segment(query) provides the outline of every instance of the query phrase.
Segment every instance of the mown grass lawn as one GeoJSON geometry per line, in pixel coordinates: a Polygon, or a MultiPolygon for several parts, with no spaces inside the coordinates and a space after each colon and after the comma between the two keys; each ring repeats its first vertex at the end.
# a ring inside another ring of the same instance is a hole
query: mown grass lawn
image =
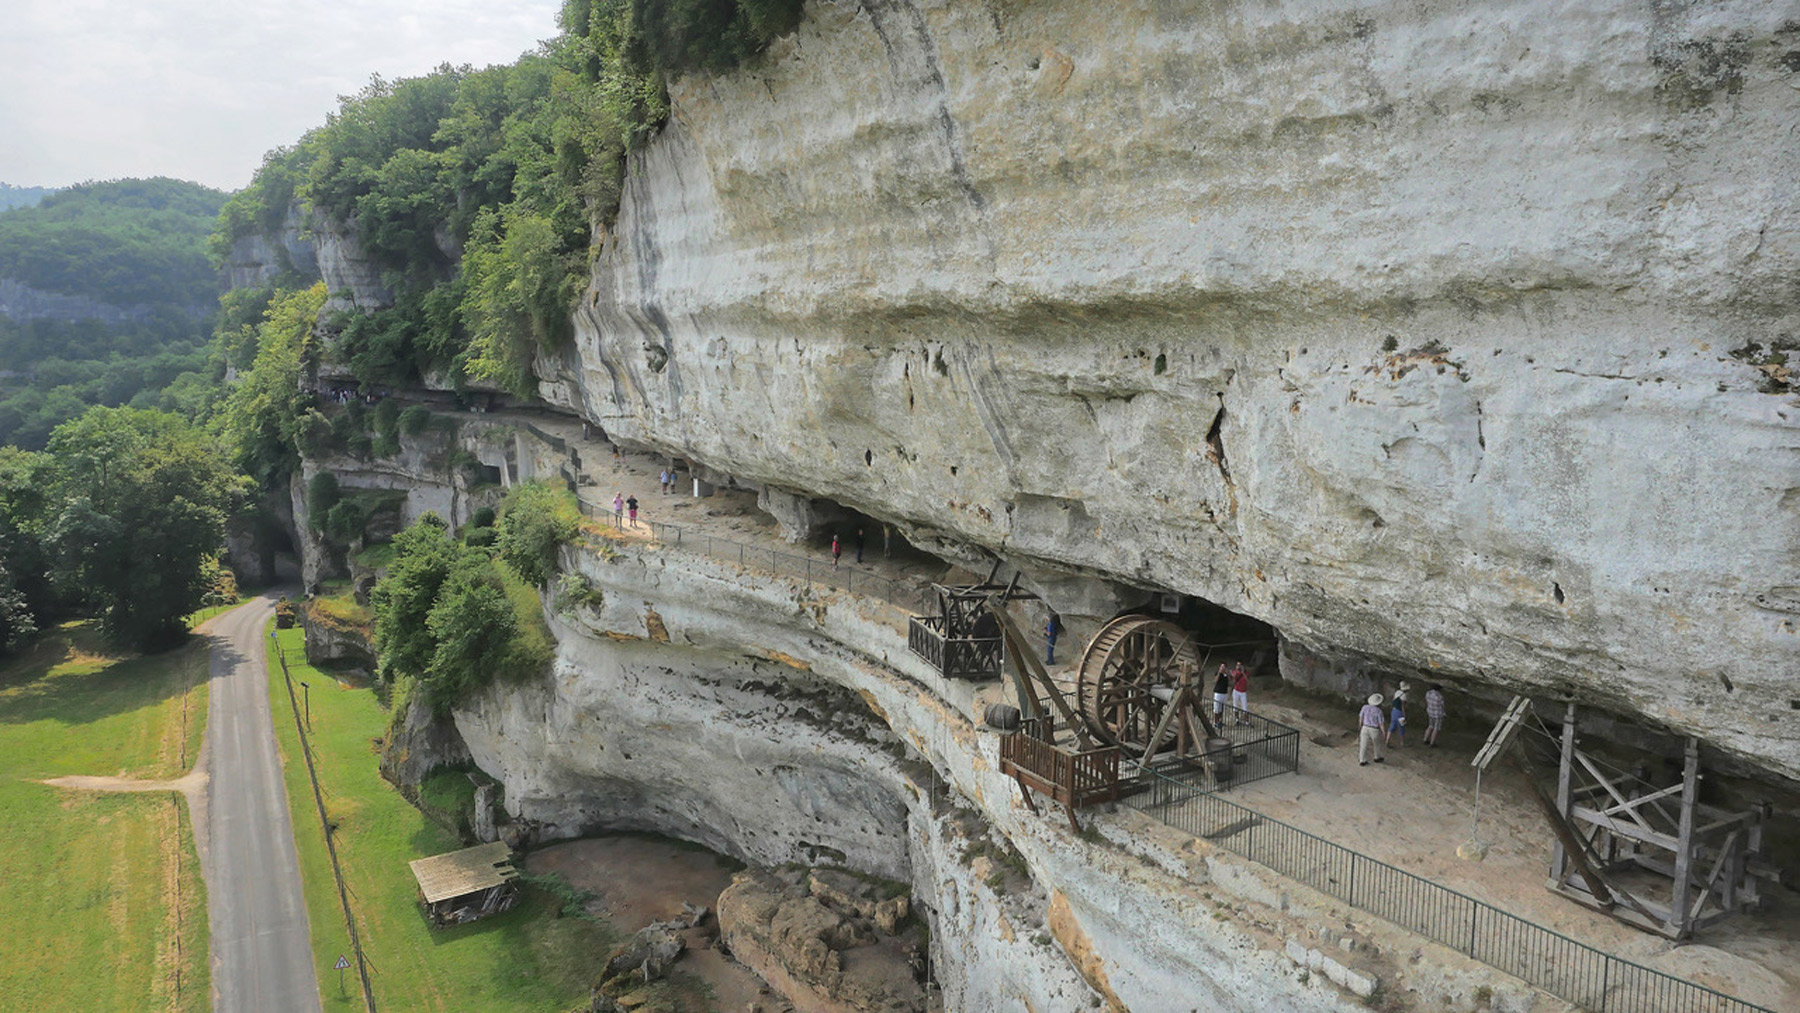
{"type": "Polygon", "coordinates": [[[25,655],[0,666],[0,881],[6,892],[5,926],[0,929],[0,1010],[209,1010],[206,898],[185,803],[176,792],[117,794],[51,787],[37,782],[71,773],[166,780],[185,774],[196,759],[205,723],[208,653],[202,640],[152,657],[122,658],[106,653],[90,626],[70,625],[49,632],[25,655]]]}
{"type": "MultiPolygon", "coordinates": [[[[276,631],[295,681],[309,684],[314,755],[358,927],[370,963],[377,1005],[382,1009],[416,1011],[563,1011],[585,997],[612,940],[606,927],[576,918],[554,918],[555,901],[531,890],[512,912],[467,926],[434,930],[424,920],[408,864],[411,860],[460,848],[461,842],[428,819],[378,774],[375,740],[385,733],[388,715],[370,689],[345,684],[305,663],[301,630],[276,631]]],[[[354,970],[345,973],[342,993],[333,965],[350,945],[284,679],[274,651],[270,652],[271,699],[299,852],[321,994],[327,1011],[362,1008],[354,970]]]]}

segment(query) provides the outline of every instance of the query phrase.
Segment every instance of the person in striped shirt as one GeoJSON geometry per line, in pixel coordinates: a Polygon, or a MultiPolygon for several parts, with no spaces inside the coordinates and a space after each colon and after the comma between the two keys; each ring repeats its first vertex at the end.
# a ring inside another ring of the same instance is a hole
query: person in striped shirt
{"type": "Polygon", "coordinates": [[[1372,758],[1375,763],[1384,762],[1384,739],[1385,721],[1381,706],[1383,698],[1379,692],[1370,695],[1359,713],[1360,734],[1359,743],[1359,765],[1366,766],[1372,758]]]}
{"type": "Polygon", "coordinates": [[[1432,684],[1425,696],[1425,701],[1428,723],[1424,738],[1427,747],[1437,747],[1437,741],[1446,712],[1446,701],[1441,684],[1432,684]]]}

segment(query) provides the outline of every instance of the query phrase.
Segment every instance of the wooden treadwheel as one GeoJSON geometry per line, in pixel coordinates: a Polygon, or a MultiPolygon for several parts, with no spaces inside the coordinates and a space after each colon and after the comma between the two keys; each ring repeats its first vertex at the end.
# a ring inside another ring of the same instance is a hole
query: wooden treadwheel
{"type": "Polygon", "coordinates": [[[1176,724],[1162,725],[1163,712],[1182,685],[1196,680],[1201,658],[1188,632],[1171,622],[1142,615],[1126,615],[1111,622],[1092,638],[1079,666],[1077,680],[1078,711],[1096,738],[1141,754],[1160,751],[1174,744],[1177,734],[1176,724]],[[1154,751],[1149,741],[1160,726],[1164,729],[1154,751]]]}

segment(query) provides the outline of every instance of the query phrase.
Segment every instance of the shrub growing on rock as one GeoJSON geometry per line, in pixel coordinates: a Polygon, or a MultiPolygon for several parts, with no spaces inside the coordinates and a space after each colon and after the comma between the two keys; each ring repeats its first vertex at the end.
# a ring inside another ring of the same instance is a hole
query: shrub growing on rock
{"type": "Polygon", "coordinates": [[[551,483],[539,481],[523,483],[513,488],[502,503],[499,517],[497,546],[500,556],[529,583],[540,587],[548,583],[557,570],[556,554],[561,545],[574,539],[579,530],[580,514],[573,494],[551,483]]]}
{"type": "Polygon", "coordinates": [[[341,493],[337,476],[330,472],[321,471],[313,476],[308,482],[307,487],[306,504],[309,524],[315,532],[325,530],[328,513],[341,501],[341,493]]]}

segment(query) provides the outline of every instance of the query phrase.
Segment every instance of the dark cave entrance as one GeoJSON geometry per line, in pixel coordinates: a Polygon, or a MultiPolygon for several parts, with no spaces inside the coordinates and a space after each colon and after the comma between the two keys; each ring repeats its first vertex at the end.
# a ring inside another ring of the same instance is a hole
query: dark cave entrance
{"type": "Polygon", "coordinates": [[[1279,634],[1275,627],[1254,617],[1239,613],[1199,596],[1163,591],[1151,591],[1147,601],[1135,607],[1122,610],[1115,616],[1143,615],[1171,622],[1188,632],[1203,649],[1202,673],[1210,679],[1219,664],[1243,662],[1253,678],[1279,675],[1278,656],[1279,634]]]}

